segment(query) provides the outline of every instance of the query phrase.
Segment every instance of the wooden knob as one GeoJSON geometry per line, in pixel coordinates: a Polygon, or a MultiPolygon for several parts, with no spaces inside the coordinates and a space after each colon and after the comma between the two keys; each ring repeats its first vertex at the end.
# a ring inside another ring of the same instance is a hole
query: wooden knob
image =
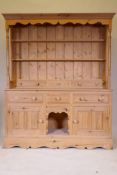
{"type": "Polygon", "coordinates": [[[104,97],[99,97],[98,100],[99,102],[103,102],[104,101],[104,97]]]}
{"type": "Polygon", "coordinates": [[[61,97],[56,97],[55,99],[58,101],[62,100],[61,99],[61,97]]]}
{"type": "Polygon", "coordinates": [[[8,110],[8,114],[12,113],[10,112],[12,111],[8,110]]]}
{"type": "Polygon", "coordinates": [[[44,123],[43,119],[39,119],[39,123],[44,123]]]}
{"type": "Polygon", "coordinates": [[[38,81],[37,86],[40,86],[40,83],[38,81]]]}
{"type": "Polygon", "coordinates": [[[25,108],[26,107],[22,107],[23,111],[25,108]]]}
{"type": "Polygon", "coordinates": [[[82,83],[80,82],[77,83],[78,86],[82,86],[82,83]]]}
{"type": "Polygon", "coordinates": [[[65,107],[65,111],[68,111],[67,107],[66,109],[65,107]]]}
{"type": "Polygon", "coordinates": [[[54,139],[51,141],[54,143],[57,141],[54,139]]]}
{"type": "Polygon", "coordinates": [[[73,123],[76,124],[78,123],[78,120],[73,120],[73,123]]]}
{"type": "Polygon", "coordinates": [[[37,100],[37,97],[33,96],[32,99],[32,100],[36,101],[34,100],[37,100]]]}
{"type": "Polygon", "coordinates": [[[98,98],[99,103],[101,100],[101,98],[98,98]]]}
{"type": "Polygon", "coordinates": [[[82,97],[79,98],[80,101],[84,101],[84,98],[82,97]]]}

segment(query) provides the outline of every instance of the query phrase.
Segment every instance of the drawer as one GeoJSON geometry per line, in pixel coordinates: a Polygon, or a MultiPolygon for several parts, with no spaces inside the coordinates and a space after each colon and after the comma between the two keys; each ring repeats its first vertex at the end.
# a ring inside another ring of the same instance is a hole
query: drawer
{"type": "Polygon", "coordinates": [[[61,94],[62,93],[58,94],[60,93],[56,94],[48,94],[47,97],[47,103],[70,103],[70,98],[69,94],[63,94],[65,93],[61,94]]]}
{"type": "Polygon", "coordinates": [[[17,82],[17,87],[20,88],[25,88],[23,87],[28,88],[30,87],[31,88],[44,88],[46,85],[46,81],[42,80],[38,81],[32,80],[23,80],[19,79],[17,82]]]}
{"type": "Polygon", "coordinates": [[[104,82],[100,79],[94,80],[96,79],[92,80],[94,79],[90,80],[88,80],[84,79],[83,81],[82,79],[77,81],[72,81],[72,87],[75,88],[103,88],[103,84],[104,82]]]}
{"type": "Polygon", "coordinates": [[[97,95],[90,93],[92,94],[88,94],[80,93],[81,94],[75,93],[77,94],[73,94],[73,103],[100,103],[98,104],[103,103],[108,103],[109,101],[109,95],[105,94],[97,94],[97,95]]]}
{"type": "Polygon", "coordinates": [[[34,92],[10,92],[7,94],[7,98],[9,102],[27,102],[25,103],[29,102],[42,103],[43,101],[43,94],[34,92]]]}

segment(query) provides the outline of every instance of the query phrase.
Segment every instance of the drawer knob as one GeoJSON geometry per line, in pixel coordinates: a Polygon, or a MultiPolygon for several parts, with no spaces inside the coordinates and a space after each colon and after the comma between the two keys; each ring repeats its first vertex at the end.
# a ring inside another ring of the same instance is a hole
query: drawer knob
{"type": "Polygon", "coordinates": [[[66,108],[63,109],[66,111],[68,111],[68,109],[66,108]]]}
{"type": "Polygon", "coordinates": [[[37,86],[40,86],[40,83],[38,81],[37,86]]]}
{"type": "Polygon", "coordinates": [[[104,97],[99,97],[98,100],[100,102],[104,102],[104,97]]]}
{"type": "Polygon", "coordinates": [[[82,97],[79,98],[80,101],[84,101],[84,98],[82,97]]]}
{"type": "Polygon", "coordinates": [[[57,141],[54,139],[51,141],[54,143],[57,141]]]}
{"type": "Polygon", "coordinates": [[[84,97],[80,97],[79,100],[82,101],[87,101],[89,100],[84,97]]]}
{"type": "Polygon", "coordinates": [[[32,100],[36,101],[37,99],[38,98],[34,96],[33,95],[32,100]]]}
{"type": "Polygon", "coordinates": [[[39,119],[39,123],[44,123],[43,119],[39,119]]]}
{"type": "Polygon", "coordinates": [[[55,99],[56,101],[60,101],[61,99],[61,97],[56,97],[55,99]]]}
{"type": "Polygon", "coordinates": [[[73,120],[74,125],[75,124],[78,124],[79,123],[78,120],[73,120]]]}
{"type": "Polygon", "coordinates": [[[21,108],[24,110],[27,108],[23,107],[21,108]]]}
{"type": "Polygon", "coordinates": [[[78,86],[82,86],[82,83],[80,82],[77,83],[78,86]]]}

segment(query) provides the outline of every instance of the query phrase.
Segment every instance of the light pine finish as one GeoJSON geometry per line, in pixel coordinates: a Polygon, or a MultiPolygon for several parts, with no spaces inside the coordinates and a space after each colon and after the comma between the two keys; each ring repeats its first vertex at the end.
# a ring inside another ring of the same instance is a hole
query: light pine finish
{"type": "Polygon", "coordinates": [[[111,89],[110,82],[111,60],[111,48],[110,46],[111,38],[112,18],[114,14],[110,13],[92,14],[87,14],[82,14],[3,14],[6,20],[6,24],[8,57],[8,87],[6,91],[6,134],[4,140],[4,147],[9,147],[18,146],[26,148],[31,147],[35,148],[45,146],[55,148],[75,147],[80,148],[92,148],[101,147],[109,149],[112,148],[112,136],[111,129],[112,125],[111,102],[111,89]]]}

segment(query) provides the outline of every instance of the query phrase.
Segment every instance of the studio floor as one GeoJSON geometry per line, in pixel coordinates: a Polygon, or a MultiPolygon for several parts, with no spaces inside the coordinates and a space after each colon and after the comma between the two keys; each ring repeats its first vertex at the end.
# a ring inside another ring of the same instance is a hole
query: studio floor
{"type": "Polygon", "coordinates": [[[0,175],[93,175],[97,174],[102,175],[117,175],[117,145],[115,144],[113,150],[96,149],[92,150],[82,150],[73,148],[65,149],[50,149],[46,148],[34,149],[28,149],[16,148],[6,149],[0,148],[0,175]]]}

